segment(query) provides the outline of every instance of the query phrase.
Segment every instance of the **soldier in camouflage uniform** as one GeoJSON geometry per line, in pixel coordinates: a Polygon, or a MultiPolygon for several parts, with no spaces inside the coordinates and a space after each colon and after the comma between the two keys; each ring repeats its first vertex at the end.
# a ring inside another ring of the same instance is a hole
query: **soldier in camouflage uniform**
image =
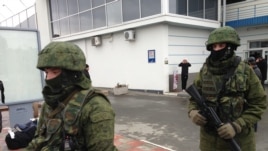
{"type": "Polygon", "coordinates": [[[26,150],[45,151],[61,151],[65,150],[82,151],[115,151],[117,150],[114,144],[114,130],[115,114],[108,99],[103,95],[94,90],[91,85],[91,81],[82,74],[86,64],[84,55],[81,49],[77,46],[71,43],[65,42],[51,42],[39,53],[37,68],[38,68],[46,73],[45,83],[46,83],[42,91],[45,101],[42,107],[37,129],[34,139],[29,144],[26,150]]]}
{"type": "Polygon", "coordinates": [[[230,151],[230,144],[225,140],[228,139],[234,138],[243,151],[256,151],[256,146],[255,137],[253,125],[258,121],[259,121],[266,108],[266,94],[258,78],[254,72],[244,61],[239,61],[242,59],[235,55],[235,51],[238,46],[240,46],[240,38],[233,28],[227,26],[216,29],[210,33],[208,40],[206,44],[207,50],[211,52],[210,54],[193,83],[197,88],[200,94],[206,99],[206,105],[213,107],[223,123],[221,127],[217,128],[212,127],[210,122],[204,116],[200,114],[198,105],[193,98],[190,98],[188,109],[189,116],[193,122],[200,127],[200,143],[199,147],[201,151],[230,151]],[[224,76],[233,68],[234,73],[227,77],[228,80],[223,80],[224,76]],[[223,89],[222,93],[220,95],[220,89],[223,89]]]}

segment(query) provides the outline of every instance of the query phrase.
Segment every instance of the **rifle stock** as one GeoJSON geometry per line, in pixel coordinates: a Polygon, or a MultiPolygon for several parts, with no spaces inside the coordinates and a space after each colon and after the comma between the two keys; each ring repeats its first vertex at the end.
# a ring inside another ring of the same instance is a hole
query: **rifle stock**
{"type": "MultiPolygon", "coordinates": [[[[207,105],[204,98],[200,95],[196,87],[193,84],[187,88],[186,91],[196,102],[199,107],[201,112],[199,113],[201,114],[207,118],[208,120],[212,121],[214,126],[216,129],[220,127],[222,124],[222,122],[212,107],[207,106],[207,105]]],[[[232,138],[230,139],[225,140],[230,143],[232,151],[241,151],[241,149],[240,147],[235,140],[235,139],[232,138]]]]}

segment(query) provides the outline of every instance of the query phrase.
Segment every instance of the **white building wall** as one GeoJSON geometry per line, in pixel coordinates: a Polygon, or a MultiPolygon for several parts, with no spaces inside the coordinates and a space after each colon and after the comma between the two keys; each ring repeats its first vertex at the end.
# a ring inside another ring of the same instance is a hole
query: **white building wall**
{"type": "Polygon", "coordinates": [[[208,38],[208,36],[211,31],[212,30],[201,29],[188,27],[170,26],[169,27],[169,31],[168,36],[169,42],[168,46],[169,52],[168,50],[169,56],[169,70],[171,74],[173,70],[178,70],[178,73],[181,73],[181,68],[178,67],[178,65],[185,57],[190,62],[192,66],[189,69],[189,73],[193,73],[198,72],[205,61],[206,57],[208,56],[210,52],[206,50],[206,48],[205,44],[208,38]]]}
{"type": "Polygon", "coordinates": [[[93,82],[93,86],[100,87],[106,87],[110,88],[115,87],[117,83],[124,84],[128,84],[130,89],[154,90],[159,91],[168,92],[168,65],[164,65],[164,60],[167,56],[168,46],[167,48],[168,42],[168,26],[164,24],[155,24],[157,25],[147,26],[135,29],[136,35],[135,41],[126,41],[124,37],[123,31],[116,32],[112,34],[102,35],[102,46],[92,46],[90,38],[86,39],[82,39],[77,41],[72,41],[81,47],[86,55],[87,61],[90,67],[90,74],[93,82]],[[148,63],[148,50],[155,50],[156,62],[154,63],[148,63]]]}
{"type": "Polygon", "coordinates": [[[41,48],[42,48],[46,45],[51,41],[51,32],[48,11],[49,13],[49,9],[48,4],[46,0],[37,0],[36,2],[36,6],[37,14],[36,12],[37,19],[37,23],[40,35],[41,48]]]}
{"type": "MultiPolygon", "coordinates": [[[[115,87],[117,83],[124,84],[128,84],[130,89],[147,90],[153,90],[163,92],[168,92],[170,88],[170,76],[176,68],[180,74],[180,68],[177,67],[178,63],[184,58],[188,58],[192,66],[188,72],[193,73],[198,72],[208,54],[208,53],[205,49],[205,42],[210,31],[219,26],[217,21],[204,20],[196,18],[184,16],[178,17],[180,16],[169,14],[171,15],[160,15],[144,20],[133,21],[132,23],[100,30],[86,32],[64,37],[54,38],[55,41],[71,41],[80,46],[86,55],[87,61],[90,67],[90,74],[93,82],[93,86],[110,88],[115,87]],[[136,41],[125,41],[123,32],[132,27],[136,33],[136,41]],[[102,39],[102,46],[91,46],[91,37],[97,35],[101,35],[102,39]],[[155,50],[156,62],[154,63],[148,63],[148,50],[155,50]],[[165,65],[164,60],[168,59],[169,63],[165,65]],[[175,25],[168,25],[167,22],[175,25]]],[[[51,29],[49,21],[49,10],[47,1],[38,0],[36,3],[38,22],[41,39],[41,48],[42,48],[51,41],[51,29]]]]}
{"type": "MultiPolygon", "coordinates": [[[[245,27],[236,29],[236,30],[240,37],[241,41],[241,45],[238,49],[236,53],[244,59],[245,59],[245,51],[249,50],[249,42],[253,41],[266,40],[268,39],[268,31],[266,26],[261,27],[261,26],[259,27],[245,27]]],[[[268,48],[255,48],[258,49],[265,49],[267,50],[268,48]]]]}

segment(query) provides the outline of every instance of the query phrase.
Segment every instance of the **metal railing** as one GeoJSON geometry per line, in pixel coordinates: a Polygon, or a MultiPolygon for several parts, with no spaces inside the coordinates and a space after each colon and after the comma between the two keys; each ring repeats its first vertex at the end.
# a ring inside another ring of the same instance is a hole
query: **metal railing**
{"type": "Polygon", "coordinates": [[[0,22],[0,27],[12,27],[28,29],[37,29],[36,9],[36,8],[35,4],[26,9],[10,17],[0,22]]]}
{"type": "Polygon", "coordinates": [[[251,6],[250,4],[246,6],[240,6],[238,3],[237,6],[239,7],[228,9],[228,5],[227,7],[226,16],[226,21],[232,21],[244,19],[260,17],[264,16],[268,16],[268,3],[266,2],[267,3],[255,4],[253,3],[251,6]]]}

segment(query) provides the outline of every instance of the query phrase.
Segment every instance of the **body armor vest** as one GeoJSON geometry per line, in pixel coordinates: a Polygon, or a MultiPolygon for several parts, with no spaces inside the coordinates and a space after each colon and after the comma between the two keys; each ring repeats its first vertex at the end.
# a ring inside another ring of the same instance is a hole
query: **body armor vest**
{"type": "Polygon", "coordinates": [[[202,94],[203,96],[206,100],[207,105],[213,107],[222,121],[225,122],[233,121],[235,119],[240,116],[243,110],[245,101],[247,100],[244,100],[244,94],[246,90],[246,76],[244,73],[245,68],[245,64],[244,62],[240,62],[238,66],[237,66],[233,75],[231,75],[225,84],[225,89],[223,95],[222,93],[222,97],[217,100],[217,96],[222,88],[223,80],[224,75],[213,75],[208,71],[207,66],[208,65],[204,64],[202,72],[203,77],[202,80],[202,94]]]}

